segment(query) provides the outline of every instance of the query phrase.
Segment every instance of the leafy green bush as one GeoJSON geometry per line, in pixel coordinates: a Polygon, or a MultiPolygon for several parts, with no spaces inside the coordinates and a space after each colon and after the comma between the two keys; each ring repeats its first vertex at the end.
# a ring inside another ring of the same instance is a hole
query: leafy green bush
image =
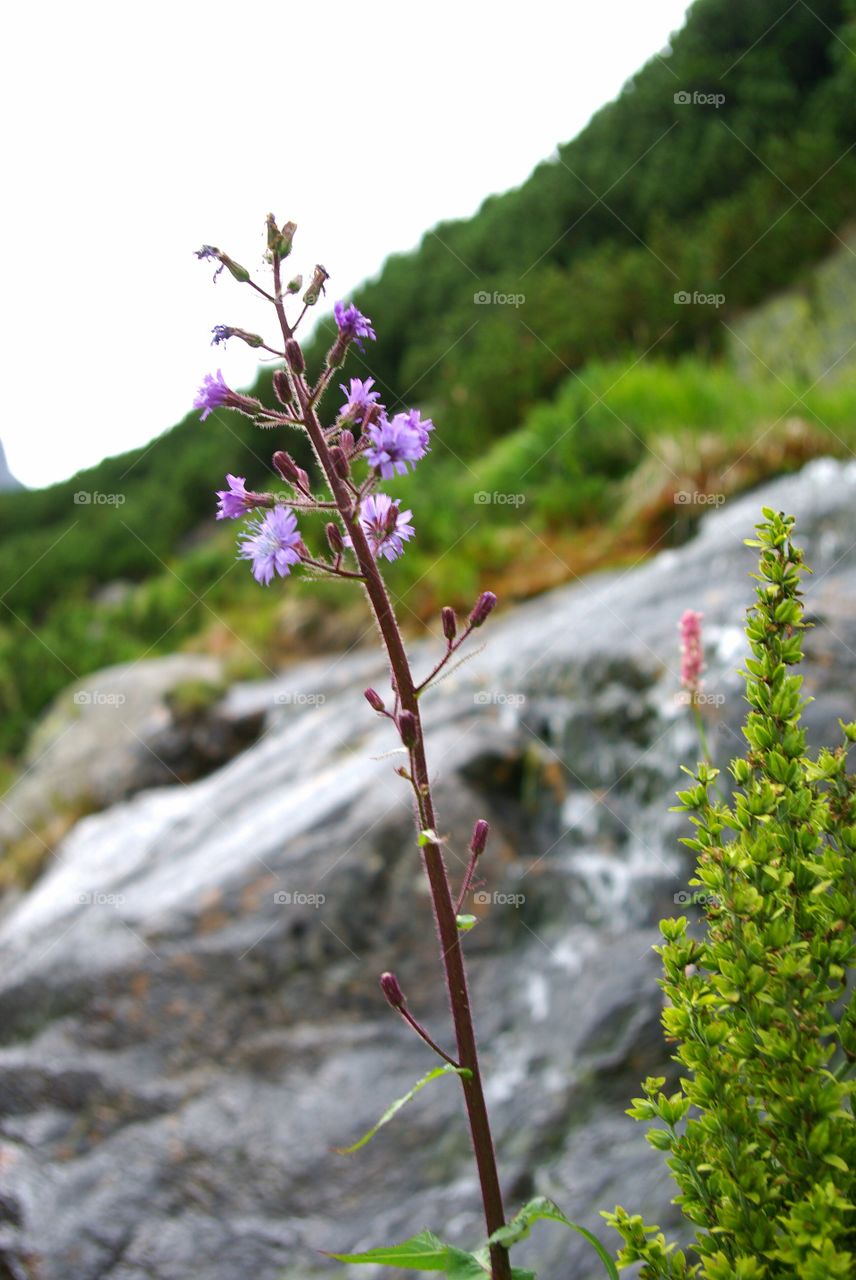
{"type": "Polygon", "coordinates": [[[642,1260],[644,1280],[679,1280],[696,1275],[711,1280],[843,1280],[856,1272],[856,1130],[852,1108],[856,1054],[856,1005],[850,995],[856,951],[856,777],[847,773],[847,747],[856,740],[856,723],[842,725],[844,743],[809,760],[801,720],[801,677],[792,671],[802,658],[801,553],[790,540],[794,520],[766,509],[753,545],[760,549],[757,600],[746,629],[753,656],[746,661],[747,753],[730,764],[736,788],[728,805],[711,792],[718,771],[702,763],[679,798],[697,833],[684,841],[698,855],[694,880],[706,905],[706,935],[696,940],[685,917],[661,921],[666,1006],[662,1022],[681,1068],[680,1089],[667,1096],[663,1078],[649,1078],[629,1114],[640,1120],[659,1122],[646,1136],[656,1149],[668,1153],[682,1211],[696,1231],[688,1252],[667,1243],[659,1229],[620,1208],[605,1216],[624,1238],[620,1265],[642,1260]]]}

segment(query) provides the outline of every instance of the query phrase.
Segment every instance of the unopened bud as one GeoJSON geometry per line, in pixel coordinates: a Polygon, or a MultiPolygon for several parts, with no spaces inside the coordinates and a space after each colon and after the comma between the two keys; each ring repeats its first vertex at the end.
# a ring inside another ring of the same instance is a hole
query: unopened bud
{"type": "Polygon", "coordinates": [[[372,709],[379,713],[385,712],[385,705],[379,694],[372,688],[367,688],[364,692],[364,696],[372,709]]]}
{"type": "Polygon", "coordinates": [[[403,1008],[406,1004],[405,996],[395,975],[389,972],[386,972],[381,975],[379,982],[383,993],[386,999],[393,1009],[399,1010],[403,1008]]]}
{"type": "Polygon", "coordinates": [[[340,432],[339,437],[339,444],[346,457],[350,457],[353,453],[355,445],[355,438],[350,430],[345,429],[340,432]]]}
{"type": "Polygon", "coordinates": [[[331,522],[326,525],[326,533],[328,544],[333,554],[340,555],[344,548],[344,544],[342,534],[338,526],[335,523],[331,522]]]}
{"type": "Polygon", "coordinates": [[[347,479],[350,472],[348,461],[341,447],[335,445],[330,448],[330,457],[335,471],[338,476],[343,479],[347,479]]]}
{"type": "Polygon", "coordinates": [[[416,743],[418,735],[418,727],[416,717],[412,712],[405,710],[399,714],[397,723],[402,742],[408,749],[413,747],[416,743]]]}
{"type": "Polygon", "coordinates": [[[242,283],[250,282],[250,273],[242,266],[229,257],[227,254],[221,252],[219,256],[221,263],[228,269],[235,279],[242,283]]]}
{"type": "Polygon", "coordinates": [[[302,374],[305,369],[305,362],[302,350],[298,341],[293,338],[289,338],[286,343],[285,348],[285,353],[290,367],[293,372],[297,374],[302,374]]]}
{"type": "Polygon", "coordinates": [[[455,638],[457,631],[457,620],[454,610],[448,606],[443,606],[441,613],[443,632],[446,639],[451,643],[455,638]]]}
{"type": "Polygon", "coordinates": [[[324,267],[318,264],[315,268],[312,278],[307,290],[303,296],[303,300],[308,306],[315,305],[321,295],[325,294],[325,283],[329,278],[329,274],[324,267]]]}
{"type": "Polygon", "coordinates": [[[472,611],[469,617],[469,625],[474,628],[480,627],[485,621],[496,605],[497,599],[494,593],[488,591],[481,594],[472,611]]]}
{"type": "Polygon", "coordinates": [[[486,820],[478,819],[474,826],[469,848],[474,857],[477,858],[483,853],[486,846],[489,830],[489,825],[486,820]]]}
{"type": "Polygon", "coordinates": [[[273,385],[274,391],[280,403],[286,406],[291,404],[291,392],[287,372],[283,369],[277,369],[273,375],[273,385]]]}
{"type": "Polygon", "coordinates": [[[293,241],[297,228],[296,222],[291,221],[287,221],[280,230],[280,241],[279,254],[282,259],[290,253],[293,241]]]}
{"type": "Polygon", "coordinates": [[[286,286],[286,292],[289,294],[294,294],[298,292],[302,286],[303,282],[303,278],[302,274],[298,274],[290,280],[286,286]]]}
{"type": "Polygon", "coordinates": [[[274,453],[272,460],[274,468],[281,477],[289,483],[305,492],[309,491],[309,478],[307,472],[296,464],[289,454],[281,450],[274,453]]]}

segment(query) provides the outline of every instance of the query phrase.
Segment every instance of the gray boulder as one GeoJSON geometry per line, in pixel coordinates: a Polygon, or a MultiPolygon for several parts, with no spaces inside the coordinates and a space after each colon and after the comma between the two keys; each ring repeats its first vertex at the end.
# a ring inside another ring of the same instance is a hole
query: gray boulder
{"type": "MultiPolygon", "coordinates": [[[[229,1280],[350,1274],[318,1251],[369,1248],[428,1227],[470,1247],[482,1238],[479,1203],[457,1088],[447,1079],[426,1090],[366,1149],[346,1159],[330,1151],[362,1133],[434,1061],[379,996],[377,974],[394,968],[416,1014],[448,1045],[448,1015],[406,789],[395,775],[394,736],[367,708],[360,690],[380,679],[375,659],[363,654],[310,663],[277,682],[234,695],[269,712],[260,740],[216,772],[189,784],[148,790],[76,824],[50,869],[0,926],[0,1169],[0,1275],[57,1280],[229,1280]]],[[[815,625],[808,642],[809,726],[814,740],[837,737],[836,717],[852,716],[856,634],[856,467],[823,461],[710,514],[693,542],[629,570],[593,577],[490,619],[484,652],[425,697],[429,751],[452,874],[460,877],[471,821],[485,815],[494,827],[467,941],[486,1080],[509,1210],[534,1192],[553,1196],[572,1218],[606,1235],[597,1211],[619,1202],[670,1229],[679,1222],[665,1165],[623,1111],[644,1075],[673,1070],[660,1032],[656,920],[683,906],[688,871],[682,816],[668,813],[683,762],[698,757],[693,727],[678,698],[677,621],[687,606],[705,611],[707,714],[714,752],[723,761],[740,750],[742,632],[754,553],[743,546],[763,503],[794,512],[813,573],[806,594],[815,625]]],[[[546,1226],[519,1250],[519,1265],[538,1266],[539,1280],[593,1279],[603,1273],[578,1236],[546,1226]]],[[[435,635],[413,652],[420,671],[440,648],[435,635]]]]}

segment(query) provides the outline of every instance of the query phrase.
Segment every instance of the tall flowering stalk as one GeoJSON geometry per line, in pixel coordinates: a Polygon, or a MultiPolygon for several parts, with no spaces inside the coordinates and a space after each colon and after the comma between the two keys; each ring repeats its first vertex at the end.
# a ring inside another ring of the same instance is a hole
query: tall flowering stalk
{"type": "MultiPolygon", "coordinates": [[[[379,563],[399,557],[414,534],[410,511],[401,511],[398,500],[379,486],[414,467],[427,453],[433,424],[414,410],[389,417],[371,378],[341,386],[346,398],[333,422],[323,425],[319,407],[351,345],[376,339],[371,322],[352,305],[335,304],[337,334],[318,381],[311,383],[295,330],[324,290],[328,273],[317,266],[296,319],[289,319],[285,303],[302,288],[299,276],[284,285],[282,265],[291,248],[295,224],[279,227],[271,214],[266,225],[273,290],[261,288],[244,268],[214,246],[205,246],[197,256],[219,262],[239,282],[250,286],[271,304],[278,322],[282,345],[268,346],[259,336],[219,324],[214,331],[214,344],[236,337],[281,356],[285,364],[273,377],[279,409],[231,391],[220,374],[207,376],[195,403],[204,417],[223,406],[243,413],[262,426],[298,429],[308,435],[327,493],[316,495],[307,473],[282,450],[274,454],[273,469],[290,487],[286,494],[258,494],[247,491],[243,477],[227,476],[229,488],[219,492],[218,519],[251,517],[240,540],[240,556],[250,561],[255,578],[265,585],[303,565],[320,574],[357,580],[364,589],[380,631],[389,662],[392,697],[391,708],[375,690],[365,691],[370,706],[396,728],[409,762],[397,770],[412,788],[419,844],[433,904],[456,1040],[456,1055],[445,1054],[411,1014],[394,974],[384,974],[380,985],[388,1001],[444,1061],[460,1077],[480,1183],[488,1242],[476,1262],[496,1280],[513,1280],[507,1246],[491,1238],[507,1228],[476,1043],[458,914],[472,882],[475,863],[487,843],[487,822],[477,821],[470,848],[470,860],[457,896],[453,892],[438,830],[428,768],[419,699],[472,632],[483,624],[496,602],[489,591],[481,595],[461,632],[452,609],[443,610],[444,655],[421,682],[413,674],[379,563]],[[297,518],[313,513],[325,518],[328,553],[312,554],[301,537],[297,518]]],[[[444,1245],[443,1270],[460,1252],[444,1245]]],[[[405,1254],[397,1254],[398,1265],[406,1266],[405,1254]]]]}

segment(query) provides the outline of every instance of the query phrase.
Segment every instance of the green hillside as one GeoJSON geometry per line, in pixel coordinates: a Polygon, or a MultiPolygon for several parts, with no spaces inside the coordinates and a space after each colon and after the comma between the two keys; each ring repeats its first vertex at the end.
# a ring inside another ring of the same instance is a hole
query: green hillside
{"type": "MultiPolygon", "coordinates": [[[[417,510],[417,541],[392,574],[406,616],[422,617],[444,599],[463,602],[489,578],[511,596],[525,594],[605,560],[637,556],[698,512],[674,505],[673,492],[734,488],[824,450],[842,450],[856,437],[856,397],[845,357],[832,384],[823,377],[826,338],[815,324],[811,362],[767,374],[759,361],[737,357],[742,347],[779,352],[768,325],[751,324],[781,297],[809,297],[817,268],[839,247],[856,184],[855,3],[833,0],[789,7],[787,0],[697,0],[670,51],[653,58],[574,140],[562,146],[519,189],[488,199],[473,218],[434,227],[414,253],[394,256],[355,299],[379,332],[364,364],[355,356],[345,374],[373,373],[389,406],[418,403],[437,423],[431,464],[396,488],[417,510]],[[466,561],[442,553],[470,528],[466,561]],[[734,469],[730,465],[755,437],[760,445],[734,469]]],[[[192,643],[221,648],[260,670],[295,654],[300,630],[281,591],[261,592],[233,558],[233,531],[213,526],[213,493],[228,470],[265,485],[272,438],[231,414],[202,424],[194,412],[152,446],[110,460],[43,491],[0,493],[0,754],[18,751],[36,712],[64,685],[103,664],[192,643]]],[[[317,597],[305,635],[314,645],[333,605],[344,609],[345,593],[333,586],[317,597]]],[[[323,325],[309,352],[318,362],[328,330],[323,325]]],[[[257,393],[269,398],[271,372],[260,372],[257,393]]],[[[289,581],[287,600],[301,599],[300,585],[289,581]]]]}

